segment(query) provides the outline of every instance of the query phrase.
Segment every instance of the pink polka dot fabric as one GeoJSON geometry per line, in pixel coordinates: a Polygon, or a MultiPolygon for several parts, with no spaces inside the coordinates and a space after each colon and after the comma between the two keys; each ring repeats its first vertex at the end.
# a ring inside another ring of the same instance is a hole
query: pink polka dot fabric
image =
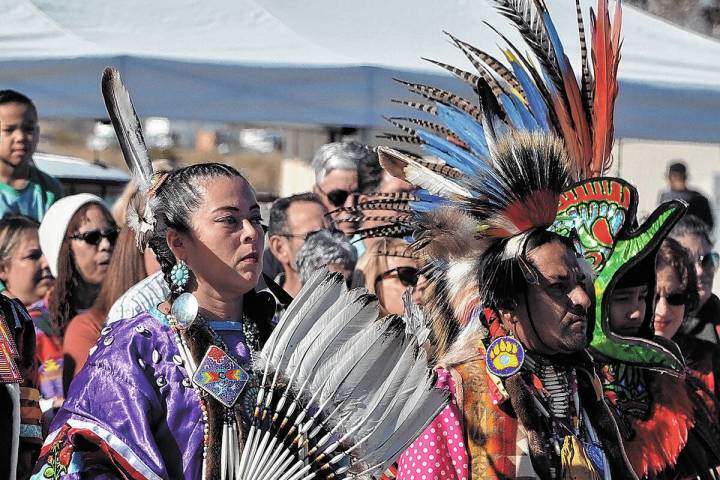
{"type": "Polygon", "coordinates": [[[455,386],[454,381],[446,370],[438,368],[438,380],[437,387],[449,389],[452,395],[451,403],[443,409],[427,428],[410,446],[401,456],[398,462],[398,480],[468,480],[468,457],[463,432],[460,423],[461,413],[454,398],[455,386]]]}

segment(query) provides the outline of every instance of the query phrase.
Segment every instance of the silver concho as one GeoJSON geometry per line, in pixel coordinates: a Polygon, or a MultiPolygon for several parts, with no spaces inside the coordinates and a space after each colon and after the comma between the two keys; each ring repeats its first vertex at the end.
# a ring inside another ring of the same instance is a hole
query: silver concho
{"type": "Polygon", "coordinates": [[[197,316],[199,306],[196,297],[190,293],[187,292],[182,294],[174,301],[171,309],[171,313],[174,317],[179,327],[184,328],[188,328],[195,320],[197,316]]]}

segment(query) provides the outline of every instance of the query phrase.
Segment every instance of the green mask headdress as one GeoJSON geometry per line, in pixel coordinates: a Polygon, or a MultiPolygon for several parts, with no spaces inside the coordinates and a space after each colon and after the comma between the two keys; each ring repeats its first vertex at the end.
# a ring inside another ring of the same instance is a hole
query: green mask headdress
{"type": "Polygon", "coordinates": [[[591,348],[606,357],[620,362],[675,372],[684,370],[684,360],[676,344],[670,341],[652,334],[653,303],[654,291],[648,294],[648,306],[643,324],[646,338],[621,336],[611,331],[609,324],[610,300],[611,294],[621,277],[645,260],[650,260],[644,268],[654,269],[654,257],[660,244],[685,211],[685,204],[678,201],[667,202],[658,207],[642,225],[636,228],[636,216],[638,197],[636,188],[620,178],[599,177],[585,180],[571,186],[561,195],[557,217],[552,229],[562,235],[573,238],[576,248],[589,262],[597,275],[594,282],[596,298],[595,316],[596,322],[591,341],[591,348]]]}

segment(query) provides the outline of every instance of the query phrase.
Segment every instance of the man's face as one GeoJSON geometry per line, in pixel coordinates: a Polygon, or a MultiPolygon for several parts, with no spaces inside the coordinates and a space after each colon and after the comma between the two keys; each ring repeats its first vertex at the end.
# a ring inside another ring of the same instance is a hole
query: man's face
{"type": "MultiPolygon", "coordinates": [[[[329,212],[341,207],[349,207],[353,205],[354,195],[358,190],[358,175],[356,170],[343,170],[337,169],[329,172],[315,187],[315,191],[329,212]]],[[[354,224],[346,222],[338,223],[338,228],[348,235],[353,233],[355,228],[354,224]]]]}
{"type": "Polygon", "coordinates": [[[692,234],[686,234],[677,238],[678,242],[688,251],[690,257],[694,262],[695,269],[697,277],[697,286],[699,297],[699,307],[703,306],[712,294],[713,281],[716,270],[716,266],[710,261],[710,255],[712,252],[712,245],[706,240],[704,236],[692,234]],[[701,257],[704,261],[700,261],[701,257]]]}
{"type": "Polygon", "coordinates": [[[670,172],[667,177],[669,183],[672,190],[682,190],[686,188],[686,183],[687,181],[685,175],[677,172],[670,172]]]}
{"type": "Polygon", "coordinates": [[[39,134],[37,115],[34,108],[20,103],[13,102],[0,105],[0,161],[15,167],[25,164],[31,159],[37,145],[39,134]]]}
{"type": "Polygon", "coordinates": [[[609,325],[612,332],[624,336],[637,336],[644,320],[647,306],[646,301],[648,293],[648,287],[644,285],[613,289],[610,299],[609,325]]]}
{"type": "Polygon", "coordinates": [[[281,238],[283,245],[283,258],[278,259],[288,268],[297,271],[295,260],[297,253],[304,243],[306,235],[310,232],[314,232],[326,228],[325,211],[320,205],[314,202],[297,201],[291,204],[287,210],[287,230],[281,238]]]}
{"type": "Polygon", "coordinates": [[[577,258],[571,250],[557,240],[540,246],[530,251],[527,256],[529,262],[533,264],[538,273],[539,281],[537,285],[531,284],[527,287],[527,304],[523,299],[519,299],[517,309],[504,314],[506,327],[510,323],[511,330],[529,351],[534,351],[546,354],[564,354],[576,352],[585,348],[587,343],[588,313],[592,302],[588,293],[587,270],[579,263],[585,261],[577,258]]]}

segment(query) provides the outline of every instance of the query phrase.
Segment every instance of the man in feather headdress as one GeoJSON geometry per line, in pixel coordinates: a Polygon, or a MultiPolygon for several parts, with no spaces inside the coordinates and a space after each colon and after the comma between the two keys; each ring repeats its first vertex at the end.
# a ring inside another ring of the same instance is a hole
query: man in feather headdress
{"type": "MultiPolygon", "coordinates": [[[[534,59],[501,35],[507,46],[502,49],[507,63],[449,34],[451,40],[472,63],[475,73],[432,60],[473,87],[480,102],[429,85],[401,82],[422,99],[397,102],[430,115],[423,118],[389,118],[402,132],[385,135],[388,139],[420,145],[430,160],[379,147],[381,163],[390,173],[411,183],[417,188],[408,198],[385,199],[390,208],[403,214],[393,225],[360,234],[412,236],[414,248],[428,260],[431,337],[438,369],[438,384],[454,393],[454,401],[399,459],[399,476],[406,479],[487,478],[635,478],[586,346],[596,335],[591,266],[578,257],[571,241],[550,230],[558,215],[562,193],[574,182],[600,176],[610,165],[620,43],[621,8],[618,3],[611,23],[607,0],[598,0],[597,12],[591,12],[592,65],[589,60],[582,13],[577,5],[583,72],[578,83],[544,2],[495,1],[500,11],[518,28],[534,59]]],[[[378,209],[361,203],[355,209],[378,209]]]]}
{"type": "MultiPolygon", "coordinates": [[[[454,400],[399,460],[399,479],[425,478],[633,478],[612,415],[601,393],[592,360],[585,350],[592,333],[592,273],[588,264],[578,256],[571,241],[547,229],[554,222],[559,196],[567,181],[567,157],[561,142],[549,135],[520,133],[499,139],[495,146],[493,175],[504,179],[507,198],[514,197],[497,210],[491,204],[501,198],[467,199],[478,208],[462,212],[454,206],[442,206],[422,215],[422,224],[427,227],[416,246],[434,259],[431,317],[439,385],[451,390],[454,400]],[[516,168],[524,175],[506,175],[516,168]],[[483,216],[471,213],[485,209],[483,216]]],[[[407,160],[381,148],[383,163],[391,169],[407,160]]]]}

